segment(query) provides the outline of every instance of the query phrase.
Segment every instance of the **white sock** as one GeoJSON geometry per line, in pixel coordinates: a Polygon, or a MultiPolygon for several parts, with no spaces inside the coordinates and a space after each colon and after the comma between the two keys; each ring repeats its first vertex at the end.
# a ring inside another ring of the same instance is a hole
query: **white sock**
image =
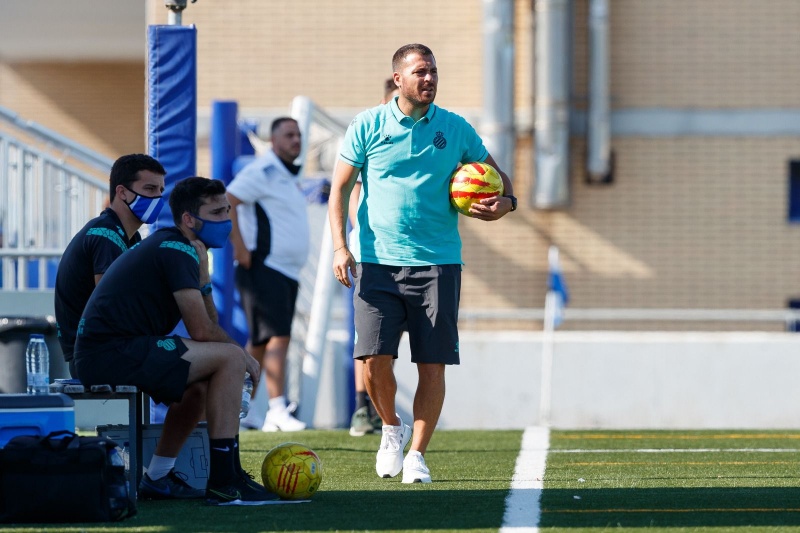
{"type": "Polygon", "coordinates": [[[167,475],[174,466],[177,458],[166,457],[158,456],[154,454],[151,459],[150,465],[148,466],[147,471],[148,477],[153,480],[157,480],[162,478],[167,475]]]}
{"type": "Polygon", "coordinates": [[[287,409],[286,397],[282,395],[269,399],[269,410],[281,411],[287,409]]]}
{"type": "Polygon", "coordinates": [[[419,451],[415,450],[409,450],[406,456],[409,457],[417,456],[418,457],[422,457],[422,455],[419,451]]]}

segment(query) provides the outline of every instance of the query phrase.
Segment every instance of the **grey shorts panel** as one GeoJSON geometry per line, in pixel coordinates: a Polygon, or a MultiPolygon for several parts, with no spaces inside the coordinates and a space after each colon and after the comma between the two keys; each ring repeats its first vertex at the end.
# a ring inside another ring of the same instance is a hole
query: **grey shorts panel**
{"type": "Polygon", "coordinates": [[[358,273],[354,297],[356,334],[355,358],[373,355],[390,355],[396,358],[402,331],[408,330],[413,363],[430,363],[459,364],[457,319],[460,296],[461,274],[461,265],[440,265],[421,267],[404,267],[363,263],[358,265],[358,273]]]}

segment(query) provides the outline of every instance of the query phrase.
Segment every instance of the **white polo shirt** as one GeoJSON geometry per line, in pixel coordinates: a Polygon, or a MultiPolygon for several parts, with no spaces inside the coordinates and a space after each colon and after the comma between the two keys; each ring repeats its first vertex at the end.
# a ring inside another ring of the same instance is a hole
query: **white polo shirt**
{"type": "Polygon", "coordinates": [[[306,263],[309,251],[309,226],[307,214],[307,201],[300,187],[299,178],[291,174],[273,151],[269,150],[266,154],[256,159],[243,168],[234,178],[227,187],[228,191],[242,202],[237,208],[239,229],[245,245],[251,252],[256,250],[257,242],[267,242],[265,265],[295,280],[299,278],[300,271],[306,263]],[[266,213],[266,220],[263,218],[260,225],[256,212],[256,204],[266,213]]]}

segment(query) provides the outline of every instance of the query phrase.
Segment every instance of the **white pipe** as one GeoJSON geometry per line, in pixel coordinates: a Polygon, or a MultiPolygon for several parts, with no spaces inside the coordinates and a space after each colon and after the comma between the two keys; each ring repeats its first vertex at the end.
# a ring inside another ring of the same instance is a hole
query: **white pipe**
{"type": "Polygon", "coordinates": [[[586,169],[589,180],[602,181],[608,177],[611,171],[610,82],[610,63],[609,0],[590,0],[589,9],[589,73],[588,86],[589,90],[587,132],[587,150],[586,169]]]}
{"type": "Polygon", "coordinates": [[[546,209],[566,206],[569,201],[568,175],[569,163],[569,102],[571,58],[570,53],[570,0],[535,0],[535,96],[534,113],[535,139],[534,162],[536,174],[531,200],[532,206],[546,209]]]}
{"type": "Polygon", "coordinates": [[[514,4],[513,0],[483,0],[484,23],[483,28],[483,114],[480,127],[481,133],[486,147],[501,169],[513,177],[515,144],[514,115],[514,4]]]}
{"type": "Polygon", "coordinates": [[[303,168],[305,166],[308,150],[314,105],[312,101],[307,96],[295,96],[292,101],[290,111],[290,116],[297,121],[299,130],[301,134],[301,151],[297,159],[298,164],[303,168]]]}
{"type": "MultiPolygon", "coordinates": [[[[332,269],[333,243],[328,218],[326,216],[323,232],[311,307],[309,314],[309,323],[305,343],[305,352],[303,358],[302,369],[303,375],[300,396],[300,403],[301,409],[299,413],[301,420],[312,426],[316,412],[317,397],[326,345],[326,341],[332,301],[337,284],[334,277],[332,269]]],[[[333,364],[333,360],[326,363],[333,364]]]]}

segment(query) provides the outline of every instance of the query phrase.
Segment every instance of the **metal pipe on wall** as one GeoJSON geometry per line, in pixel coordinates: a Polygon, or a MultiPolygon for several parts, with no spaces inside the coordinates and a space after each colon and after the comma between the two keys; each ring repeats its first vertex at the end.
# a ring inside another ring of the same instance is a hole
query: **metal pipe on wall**
{"type": "Polygon", "coordinates": [[[513,179],[515,144],[514,111],[514,0],[483,0],[484,23],[483,28],[483,114],[480,130],[487,149],[501,168],[513,179]]]}
{"type": "Polygon", "coordinates": [[[570,14],[570,0],[535,0],[535,89],[534,118],[535,138],[534,163],[536,177],[530,200],[533,207],[548,209],[566,206],[569,202],[569,122],[570,72],[572,62],[570,40],[571,33],[570,14]]]}
{"type": "Polygon", "coordinates": [[[590,0],[588,25],[589,29],[589,60],[588,85],[589,93],[588,106],[586,170],[589,181],[604,182],[611,172],[610,89],[610,43],[609,20],[609,0],[590,0]]]}

